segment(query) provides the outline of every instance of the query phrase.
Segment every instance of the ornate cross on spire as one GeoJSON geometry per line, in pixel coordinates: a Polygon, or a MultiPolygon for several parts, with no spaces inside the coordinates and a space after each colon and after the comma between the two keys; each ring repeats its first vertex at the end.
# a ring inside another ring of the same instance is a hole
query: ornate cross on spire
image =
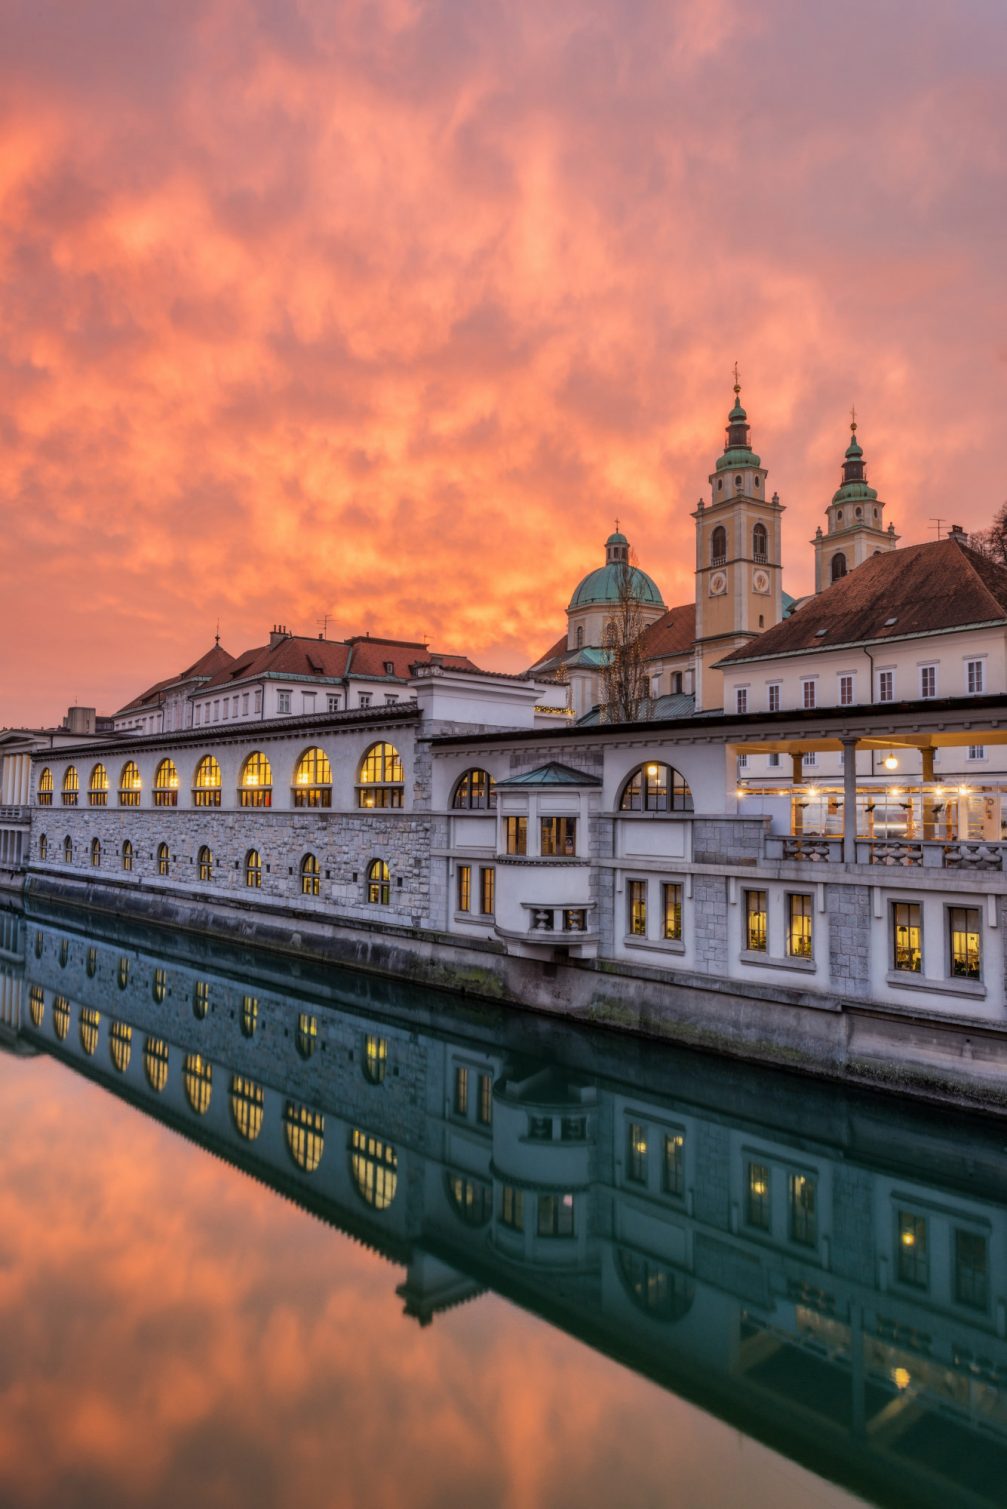
{"type": "Polygon", "coordinates": [[[735,381],[734,390],[735,394],[740,394],[740,381],[738,364],[736,360],[733,367],[733,373],[735,381]]]}
{"type": "Polygon", "coordinates": [[[855,404],[851,404],[851,419],[850,430],[855,434],[857,428],[856,417],[855,404]]]}

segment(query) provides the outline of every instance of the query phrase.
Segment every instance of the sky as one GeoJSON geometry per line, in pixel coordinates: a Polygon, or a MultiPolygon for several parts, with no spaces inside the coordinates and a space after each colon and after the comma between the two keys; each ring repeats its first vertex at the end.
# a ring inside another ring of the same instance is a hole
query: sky
{"type": "Polygon", "coordinates": [[[565,605],[617,518],[670,606],[693,598],[693,511],[721,445],[737,360],[754,444],[784,505],[784,588],[796,595],[812,587],[811,537],[837,484],[854,401],[870,476],[905,544],[934,537],[933,517],[979,529],[1007,498],[1002,457],[1007,345],[1004,315],[1007,26],[1001,0],[540,0],[0,0],[0,724],[53,723],[74,700],[108,711],[199,657],[219,633],[232,654],[264,641],[276,621],[305,634],[381,633],[467,654],[490,669],[524,670],[563,630],[565,605]]]}

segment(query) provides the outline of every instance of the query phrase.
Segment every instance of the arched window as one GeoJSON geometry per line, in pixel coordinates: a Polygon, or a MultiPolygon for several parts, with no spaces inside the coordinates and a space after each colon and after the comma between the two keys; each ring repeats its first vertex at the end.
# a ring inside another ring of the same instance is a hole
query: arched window
{"type": "Polygon", "coordinates": [[[492,1213],[492,1190],[488,1184],[459,1174],[446,1173],[445,1177],[446,1187],[450,1203],[465,1225],[476,1228],[485,1225],[492,1213]]]}
{"type": "Polygon", "coordinates": [[[753,556],[756,562],[766,562],[768,558],[768,533],[765,525],[758,521],[753,527],[753,556]]]}
{"type": "Polygon", "coordinates": [[[68,1035],[70,1023],[70,1007],[67,998],[61,995],[57,995],[54,1000],[53,1007],[53,1026],[56,1037],[60,1040],[65,1040],[68,1035]]]}
{"type": "Polygon", "coordinates": [[[576,630],[575,641],[576,648],[579,649],[583,647],[584,641],[584,629],[582,625],[579,625],[576,630]]]}
{"type": "Polygon", "coordinates": [[[684,779],[677,770],[663,763],[651,762],[637,768],[628,779],[622,791],[619,806],[621,811],[667,811],[690,812],[694,810],[692,794],[684,779]]]}
{"type": "Polygon", "coordinates": [[[91,840],[90,855],[92,867],[99,868],[101,864],[101,844],[99,838],[95,837],[91,840]]]}
{"type": "Polygon", "coordinates": [[[37,1029],[42,1026],[44,1018],[45,1001],[42,987],[36,984],[31,986],[29,990],[29,1010],[32,1023],[37,1029]]]}
{"type": "Polygon", "coordinates": [[[199,848],[197,860],[198,879],[202,882],[212,882],[213,864],[213,855],[209,847],[204,845],[199,848]]]}
{"type": "Polygon", "coordinates": [[[262,879],[262,860],[259,851],[250,848],[245,857],[245,885],[249,888],[261,889],[262,879]]]}
{"type": "Polygon", "coordinates": [[[311,747],[302,754],[295,767],[293,789],[293,803],[295,807],[332,807],[332,775],[330,762],[326,753],[320,747],[311,747]]]}
{"type": "Polygon", "coordinates": [[[210,1001],[210,988],[208,982],[197,980],[194,985],[193,996],[193,1015],[198,1020],[204,1020],[208,1014],[210,1001]]]}
{"type": "Polygon", "coordinates": [[[51,806],[53,802],[54,781],[51,769],[47,767],[42,769],[39,776],[36,795],[37,805],[42,806],[51,806]]]}
{"type": "Polygon", "coordinates": [[[363,1073],[370,1084],[379,1085],[384,1082],[387,1066],[388,1044],[386,1039],[372,1035],[368,1035],[365,1040],[363,1063],[363,1073]]]}
{"type": "Polygon", "coordinates": [[[320,893],[320,866],[317,857],[310,853],[304,856],[301,862],[300,870],[302,895],[318,897],[320,893]]]}
{"type": "Polygon", "coordinates": [[[146,1037],[144,1045],[144,1068],[146,1077],[151,1088],[157,1093],[163,1092],[167,1082],[169,1063],[169,1052],[167,1043],[161,1039],[153,1037],[146,1037]]]}
{"type": "Polygon", "coordinates": [[[119,806],[139,807],[141,803],[142,782],[139,770],[134,761],[128,761],[123,767],[120,775],[119,788],[119,806]]]}
{"type": "Polygon", "coordinates": [[[359,808],[402,808],[404,798],[404,774],[401,758],[397,749],[389,743],[383,742],[372,745],[366,752],[359,768],[357,797],[359,808]]]}
{"type": "Polygon", "coordinates": [[[301,1058],[306,1060],[311,1058],[316,1050],[318,1042],[318,1018],[309,1013],[301,1012],[298,1018],[298,1024],[296,1036],[296,1043],[297,1051],[301,1058]]]}
{"type": "Polygon", "coordinates": [[[94,978],[97,971],[97,953],[95,947],[89,947],[86,958],[86,974],[88,978],[94,978]]]}
{"type": "Polygon", "coordinates": [[[294,1162],[303,1172],[312,1173],[318,1168],[323,1154],[325,1122],[323,1114],[289,1101],[285,1104],[284,1119],[285,1134],[289,1151],[294,1162]]]}
{"type": "Polygon", "coordinates": [[[256,1082],[234,1073],[231,1080],[230,1099],[231,1111],[236,1129],[243,1140],[254,1141],[260,1135],[264,1117],[264,1092],[262,1087],[256,1082]]]}
{"type": "Polygon", "coordinates": [[[134,852],[132,842],[126,839],[122,844],[121,857],[122,867],[123,871],[129,872],[133,871],[134,852]]]}
{"type": "Polygon", "coordinates": [[[259,1014],[259,1003],[258,998],[252,995],[246,994],[243,998],[240,1020],[240,1029],[243,1036],[250,1039],[255,1035],[258,1026],[259,1014]]]}
{"type": "Polygon", "coordinates": [[[624,1287],[635,1305],[651,1317],[665,1321],[680,1320],[692,1307],[696,1287],[692,1279],[640,1253],[619,1249],[617,1256],[619,1275],[624,1287]]]}
{"type": "Polygon", "coordinates": [[[270,762],[263,752],[257,751],[248,756],[242,767],[239,779],[239,799],[241,807],[271,807],[272,775],[270,762]]]}
{"type": "Polygon", "coordinates": [[[100,1014],[95,1008],[85,1007],[81,1009],[79,1029],[81,1045],[86,1055],[93,1056],[98,1046],[100,1021],[100,1014]]]}
{"type": "Polygon", "coordinates": [[[130,1025],[114,1019],[110,1025],[109,1050],[113,1065],[118,1072],[125,1073],[129,1065],[131,1057],[132,1029],[130,1025]]]}
{"type": "Polygon", "coordinates": [[[393,1201],[397,1186],[397,1153],[393,1146],[358,1129],[353,1129],[351,1141],[351,1167],[355,1186],[365,1202],[380,1211],[387,1209],[393,1201]]]}
{"type": "Polygon", "coordinates": [[[209,1109],[212,1093],[212,1065],[199,1054],[188,1054],[185,1058],[183,1068],[183,1079],[186,1096],[191,1107],[197,1115],[204,1115],[209,1109]]]}
{"type": "Polygon", "coordinates": [[[170,872],[170,856],[168,844],[163,842],[159,844],[157,851],[157,874],[162,877],[167,877],[170,872]]]}
{"type": "Polygon", "coordinates": [[[207,754],[202,757],[197,765],[193,780],[193,804],[198,807],[219,807],[221,803],[221,772],[219,763],[214,756],[207,754]]]}
{"type": "Polygon", "coordinates": [[[65,968],[69,959],[69,940],[64,938],[60,943],[59,956],[59,964],[60,968],[65,968]]]}
{"type": "Polygon", "coordinates": [[[79,779],[78,772],[75,766],[71,765],[67,767],[64,773],[62,785],[62,802],[64,806],[77,806],[79,795],[79,779]]]}
{"type": "Polygon", "coordinates": [[[162,1004],[166,998],[167,990],[167,976],[165,968],[155,968],[152,978],[152,998],[155,1004],[162,1004]]]}
{"type": "Polygon", "coordinates": [[[174,807],[178,805],[179,777],[177,769],[172,759],[165,758],[158,765],[155,774],[153,788],[153,797],[154,805],[160,807],[174,807]]]}
{"type": "Polygon", "coordinates": [[[834,583],[844,577],[847,573],[847,561],[844,552],[838,552],[831,558],[831,579],[834,583]]]}
{"type": "Polygon", "coordinates": [[[451,806],[456,809],[489,810],[496,807],[495,779],[491,774],[481,768],[471,768],[463,773],[455,788],[451,806]]]}
{"type": "Polygon", "coordinates": [[[727,538],[726,529],[721,525],[717,525],[713,531],[711,539],[711,564],[716,565],[722,564],[726,561],[727,553],[727,538]]]}
{"type": "Polygon", "coordinates": [[[129,984],[130,972],[130,962],[128,956],[121,956],[118,962],[117,975],[117,985],[120,990],[125,990],[129,984]]]}
{"type": "Polygon", "coordinates": [[[390,882],[389,867],[383,859],[375,859],[368,865],[367,876],[366,899],[371,904],[386,906],[390,905],[390,882]]]}
{"type": "Polygon", "coordinates": [[[47,835],[43,833],[39,838],[39,859],[41,863],[47,861],[48,845],[47,835]]]}
{"type": "Polygon", "coordinates": [[[73,845],[71,837],[68,835],[64,837],[63,854],[64,863],[68,865],[73,864],[73,845]]]}
{"type": "Polygon", "coordinates": [[[91,770],[88,787],[88,802],[90,806],[99,807],[107,806],[108,799],[109,781],[107,769],[103,764],[98,763],[91,770]]]}

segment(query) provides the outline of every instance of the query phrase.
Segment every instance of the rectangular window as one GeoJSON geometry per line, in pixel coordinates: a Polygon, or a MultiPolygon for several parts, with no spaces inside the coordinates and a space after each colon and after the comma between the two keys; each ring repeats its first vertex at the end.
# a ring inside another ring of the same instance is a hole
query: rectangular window
{"type": "Polygon", "coordinates": [[[242,694],[242,716],[247,716],[249,712],[250,693],[246,692],[242,694]]]}
{"type": "Polygon", "coordinates": [[[684,1148],[685,1140],[683,1132],[665,1133],[662,1178],[663,1193],[679,1197],[684,1194],[684,1148]]]}
{"type": "Polygon", "coordinates": [[[740,714],[745,714],[748,710],[748,689],[743,687],[736,689],[736,711],[740,714]]]}
{"type": "Polygon", "coordinates": [[[984,689],[984,662],[978,659],[966,661],[967,690],[969,695],[981,694],[984,689]]]}
{"type": "Polygon", "coordinates": [[[523,1202],[523,1191],[512,1186],[503,1185],[501,1189],[501,1199],[500,1218],[501,1224],[521,1233],[524,1229],[523,1202]]]}
{"type": "Polygon", "coordinates": [[[457,871],[457,911],[469,913],[471,906],[472,867],[468,865],[459,865],[457,871]]]}
{"type": "Polygon", "coordinates": [[[279,714],[289,714],[291,710],[291,692],[288,690],[279,690],[277,694],[277,710],[279,714]]]}
{"type": "Polygon", "coordinates": [[[812,958],[812,907],[813,899],[810,895],[790,894],[788,898],[788,953],[792,958],[812,958]]]}
{"type": "Polygon", "coordinates": [[[219,699],[215,699],[213,703],[213,721],[219,721],[220,713],[220,706],[219,699]]]}
{"type": "Polygon", "coordinates": [[[812,767],[817,765],[817,753],[813,751],[803,754],[803,765],[806,767],[812,767]]]}
{"type": "Polygon", "coordinates": [[[327,711],[334,714],[340,710],[341,699],[340,694],[327,694],[327,711]]]}
{"type": "Polygon", "coordinates": [[[316,693],[306,691],[302,693],[302,712],[309,715],[314,714],[316,707],[316,693]]]}
{"type": "Polygon", "coordinates": [[[365,709],[370,708],[372,699],[372,694],[368,692],[360,692],[358,700],[358,704],[360,708],[365,709]]]}
{"type": "Polygon", "coordinates": [[[493,1082],[492,1074],[485,1072],[480,1074],[479,1083],[478,1120],[480,1124],[487,1126],[492,1124],[493,1101],[492,1096],[493,1082]]]}
{"type": "Polygon", "coordinates": [[[922,972],[922,920],[921,905],[913,903],[892,903],[893,935],[893,968],[897,971],[922,972]]]}
{"type": "Polygon", "coordinates": [[[539,1194],[538,1199],[538,1211],[537,1234],[543,1237],[570,1238],[575,1235],[574,1224],[574,1200],[572,1194],[539,1194]]]}
{"type": "Polygon", "coordinates": [[[771,752],[768,759],[769,767],[772,768],[779,768],[780,762],[780,756],[778,752],[771,752]]]}
{"type": "Polygon", "coordinates": [[[627,886],[627,930],[630,935],[645,937],[647,930],[647,882],[640,880],[630,880],[627,886]]]}
{"type": "Polygon", "coordinates": [[[984,1311],[988,1310],[989,1294],[989,1266],[987,1238],[983,1234],[957,1229],[954,1234],[954,1281],[956,1302],[976,1310],[984,1311]]]}
{"type": "Polygon", "coordinates": [[[747,768],[748,762],[748,758],[747,754],[743,753],[738,756],[737,762],[739,770],[747,768]]]}
{"type": "Polygon", "coordinates": [[[646,1185],[647,1181],[648,1142],[646,1128],[641,1124],[630,1122],[627,1129],[627,1163],[626,1167],[627,1179],[634,1183],[646,1185]]]}
{"type": "Polygon", "coordinates": [[[202,704],[196,704],[194,722],[197,726],[201,724],[202,704]]]}
{"type": "Polygon", "coordinates": [[[981,973],[980,934],[980,912],[978,908],[964,907],[951,907],[949,911],[950,955],[950,972],[952,977],[979,980],[981,973]]]}
{"type": "Polygon", "coordinates": [[[814,1180],[802,1174],[793,1174],[789,1180],[789,1220],[790,1240],[800,1245],[812,1247],[817,1243],[816,1185],[814,1180]]]}
{"type": "Polygon", "coordinates": [[[750,1161],[747,1166],[746,1215],[747,1224],[756,1229],[766,1231],[770,1230],[770,1177],[768,1168],[760,1163],[750,1161]]]}
{"type": "Polygon", "coordinates": [[[808,709],[816,707],[816,683],[812,680],[802,682],[802,704],[804,708],[808,709]]]}
{"type": "Polygon", "coordinates": [[[766,952],[767,948],[767,892],[763,890],[750,890],[745,892],[745,909],[746,932],[745,948],[750,951],[766,952]]]}
{"type": "Polygon", "coordinates": [[[771,712],[776,712],[780,710],[781,702],[781,684],[775,683],[768,686],[768,710],[771,712]]]}
{"type": "Polygon", "coordinates": [[[937,669],[936,665],[928,665],[920,668],[920,696],[924,699],[936,697],[936,687],[937,669]]]}
{"type": "Polygon", "coordinates": [[[660,695],[660,673],[651,676],[651,697],[656,700],[660,695]]]}
{"type": "Polygon", "coordinates": [[[968,748],[968,757],[969,761],[983,761],[986,756],[986,750],[984,745],[970,745],[968,748]]]}
{"type": "Polygon", "coordinates": [[[878,702],[889,702],[894,700],[894,670],[883,670],[878,673],[878,702]]]}
{"type": "Polygon", "coordinates": [[[577,820],[573,817],[542,817],[540,821],[541,855],[550,857],[573,856],[576,852],[576,832],[577,820]]]}
{"type": "Polygon", "coordinates": [[[927,1288],[929,1279],[929,1266],[926,1222],[925,1218],[900,1209],[897,1215],[897,1271],[900,1282],[919,1288],[927,1288]]]}
{"type": "Polygon", "coordinates": [[[261,713],[262,709],[262,692],[261,688],[255,690],[254,697],[254,709],[255,713],[261,713]]]}
{"type": "Polygon", "coordinates": [[[505,850],[508,855],[524,856],[527,852],[527,816],[509,816],[504,819],[505,837],[505,850]]]}
{"type": "Polygon", "coordinates": [[[566,1116],[561,1119],[561,1139],[568,1142],[575,1141],[585,1141],[587,1133],[587,1122],[584,1116],[566,1116]]]}
{"type": "Polygon", "coordinates": [[[480,913],[485,916],[493,916],[495,909],[495,867],[480,867],[480,913]]]}
{"type": "Polygon", "coordinates": [[[399,699],[397,694],[385,694],[384,701],[388,706],[397,704],[399,699]]]}
{"type": "Polygon", "coordinates": [[[676,694],[681,694],[683,690],[683,672],[676,672],[672,674],[671,682],[672,686],[672,692],[676,694]]]}
{"type": "Polygon", "coordinates": [[[681,941],[682,937],[683,888],[680,883],[665,883],[662,888],[663,896],[663,935],[666,940],[681,941]]]}
{"type": "Polygon", "coordinates": [[[225,697],[222,700],[222,719],[226,721],[229,717],[229,699],[225,697]]]}
{"type": "Polygon", "coordinates": [[[239,713],[239,697],[236,693],[232,699],[232,716],[237,717],[239,713]]]}
{"type": "Polygon", "coordinates": [[[453,1114],[460,1116],[467,1116],[469,1101],[469,1072],[467,1067],[456,1066],[455,1072],[453,1114]]]}
{"type": "Polygon", "coordinates": [[[530,1116],[528,1126],[528,1136],[530,1140],[539,1141],[551,1141],[553,1133],[553,1122],[551,1116],[530,1116]]]}
{"type": "Polygon", "coordinates": [[[839,677],[839,701],[841,706],[848,706],[853,705],[854,699],[854,678],[852,674],[844,674],[839,677]]]}

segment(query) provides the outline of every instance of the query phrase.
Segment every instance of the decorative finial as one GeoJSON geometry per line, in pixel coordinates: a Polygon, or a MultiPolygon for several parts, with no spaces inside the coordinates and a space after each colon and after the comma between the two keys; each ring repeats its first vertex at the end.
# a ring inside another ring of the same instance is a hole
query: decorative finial
{"type": "Polygon", "coordinates": [[[734,389],[735,395],[740,395],[740,381],[738,364],[736,360],[733,367],[733,373],[735,380],[734,389]]]}
{"type": "Polygon", "coordinates": [[[220,640],[220,622],[218,617],[216,628],[215,639],[215,643],[219,648],[220,640]]]}
{"type": "Polygon", "coordinates": [[[620,530],[620,523],[618,517],[616,517],[614,523],[615,521],[615,530],[617,534],[620,530]]]}
{"type": "Polygon", "coordinates": [[[851,422],[850,426],[851,432],[855,433],[857,429],[855,405],[854,403],[851,407],[851,422]]]}

